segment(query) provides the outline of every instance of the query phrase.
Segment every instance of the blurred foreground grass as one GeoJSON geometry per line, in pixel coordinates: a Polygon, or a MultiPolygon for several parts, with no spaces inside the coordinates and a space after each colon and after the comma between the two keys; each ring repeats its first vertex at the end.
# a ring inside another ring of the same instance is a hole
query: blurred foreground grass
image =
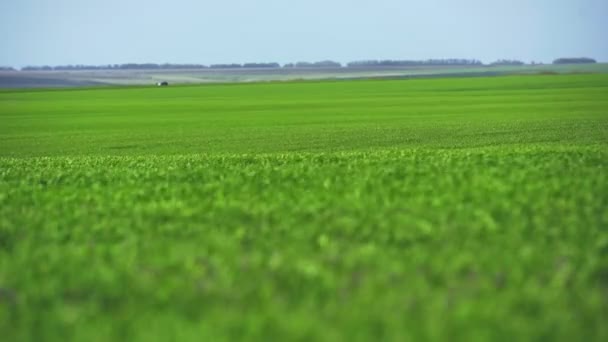
{"type": "Polygon", "coordinates": [[[608,311],[608,77],[578,75],[510,78],[272,84],[145,89],[84,90],[0,93],[0,298],[0,332],[8,340],[468,340],[606,340],[608,311]]]}

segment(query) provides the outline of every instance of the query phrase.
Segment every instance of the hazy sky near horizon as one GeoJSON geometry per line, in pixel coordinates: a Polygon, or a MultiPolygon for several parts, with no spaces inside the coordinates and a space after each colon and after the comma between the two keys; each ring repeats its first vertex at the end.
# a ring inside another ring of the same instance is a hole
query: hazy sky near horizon
{"type": "Polygon", "coordinates": [[[33,65],[140,63],[218,63],[315,61],[329,59],[345,62],[355,60],[370,59],[476,58],[488,63],[500,58],[550,62],[555,58],[587,56],[608,62],[608,0],[416,0],[318,0],[298,1],[276,0],[181,0],[161,1],[139,0],[1,0],[0,5],[0,65],[20,66],[33,65]]]}

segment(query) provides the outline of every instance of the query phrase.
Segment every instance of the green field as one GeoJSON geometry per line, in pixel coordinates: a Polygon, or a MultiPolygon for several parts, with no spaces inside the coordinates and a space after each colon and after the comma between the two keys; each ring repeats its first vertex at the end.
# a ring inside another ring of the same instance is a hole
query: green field
{"type": "Polygon", "coordinates": [[[608,335],[608,75],[555,75],[482,78],[272,83],[166,87],[136,87],[58,90],[0,90],[0,333],[2,340],[207,341],[236,340],[287,341],[554,340],[607,341],[608,335]]]}

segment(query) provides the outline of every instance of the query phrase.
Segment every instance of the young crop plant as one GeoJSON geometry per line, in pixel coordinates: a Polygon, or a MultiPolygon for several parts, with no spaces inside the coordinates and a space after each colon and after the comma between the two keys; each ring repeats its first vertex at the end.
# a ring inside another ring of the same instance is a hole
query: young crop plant
{"type": "Polygon", "coordinates": [[[0,91],[0,334],[6,341],[37,340],[400,340],[569,340],[602,341],[608,339],[608,134],[608,76],[579,74],[571,75],[241,84],[221,85],[0,91]]]}

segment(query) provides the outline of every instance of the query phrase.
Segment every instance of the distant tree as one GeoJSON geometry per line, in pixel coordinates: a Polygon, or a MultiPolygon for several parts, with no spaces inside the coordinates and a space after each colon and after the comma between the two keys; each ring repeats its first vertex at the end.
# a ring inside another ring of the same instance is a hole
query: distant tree
{"type": "Polygon", "coordinates": [[[209,66],[212,69],[229,69],[240,68],[243,66],[240,64],[214,64],[209,66]]]}
{"type": "Polygon", "coordinates": [[[136,64],[138,63],[125,63],[127,64],[123,64],[118,68],[123,69],[134,69],[138,70],[153,69],[159,69],[160,67],[158,64],[150,63],[136,64]]]}
{"type": "Polygon", "coordinates": [[[511,60],[501,59],[494,62],[490,63],[490,66],[518,66],[525,65],[525,63],[521,61],[517,60],[511,60]]]}
{"type": "Polygon", "coordinates": [[[12,67],[0,66],[0,71],[14,71],[16,70],[12,67]]]}
{"type": "Polygon", "coordinates": [[[245,63],[244,65],[243,63],[243,68],[280,68],[280,64],[276,63],[245,63]]]}
{"type": "Polygon", "coordinates": [[[320,61],[313,63],[314,68],[315,67],[322,68],[338,68],[342,67],[341,63],[329,60],[323,60],[325,61],[320,61]]]}
{"type": "Polygon", "coordinates": [[[379,65],[379,61],[375,60],[364,60],[360,61],[354,61],[347,63],[347,67],[350,68],[370,67],[378,66],[379,65]]]}
{"type": "Polygon", "coordinates": [[[119,65],[107,66],[111,69],[128,69],[126,70],[135,69],[204,69],[209,67],[199,64],[174,64],[166,63],[162,64],[148,63],[139,64],[133,63],[129,63],[125,64],[121,64],[119,65]]]}
{"type": "Polygon", "coordinates": [[[308,62],[302,61],[294,63],[289,63],[284,65],[283,68],[338,68],[342,67],[341,63],[329,60],[325,60],[321,61],[313,62],[308,62]]]}
{"type": "Polygon", "coordinates": [[[313,67],[313,63],[309,62],[299,61],[301,62],[297,62],[295,65],[296,68],[308,68],[313,67]]]}
{"type": "Polygon", "coordinates": [[[50,66],[26,66],[21,69],[21,70],[26,71],[50,71],[54,69],[50,66]]]}
{"type": "Polygon", "coordinates": [[[579,57],[581,58],[559,58],[553,61],[553,64],[592,64],[597,63],[597,61],[591,58],[583,57],[579,57]]]}
{"type": "Polygon", "coordinates": [[[165,64],[160,64],[159,67],[161,69],[203,69],[208,68],[207,66],[199,64],[177,64],[163,63],[165,64]]]}

